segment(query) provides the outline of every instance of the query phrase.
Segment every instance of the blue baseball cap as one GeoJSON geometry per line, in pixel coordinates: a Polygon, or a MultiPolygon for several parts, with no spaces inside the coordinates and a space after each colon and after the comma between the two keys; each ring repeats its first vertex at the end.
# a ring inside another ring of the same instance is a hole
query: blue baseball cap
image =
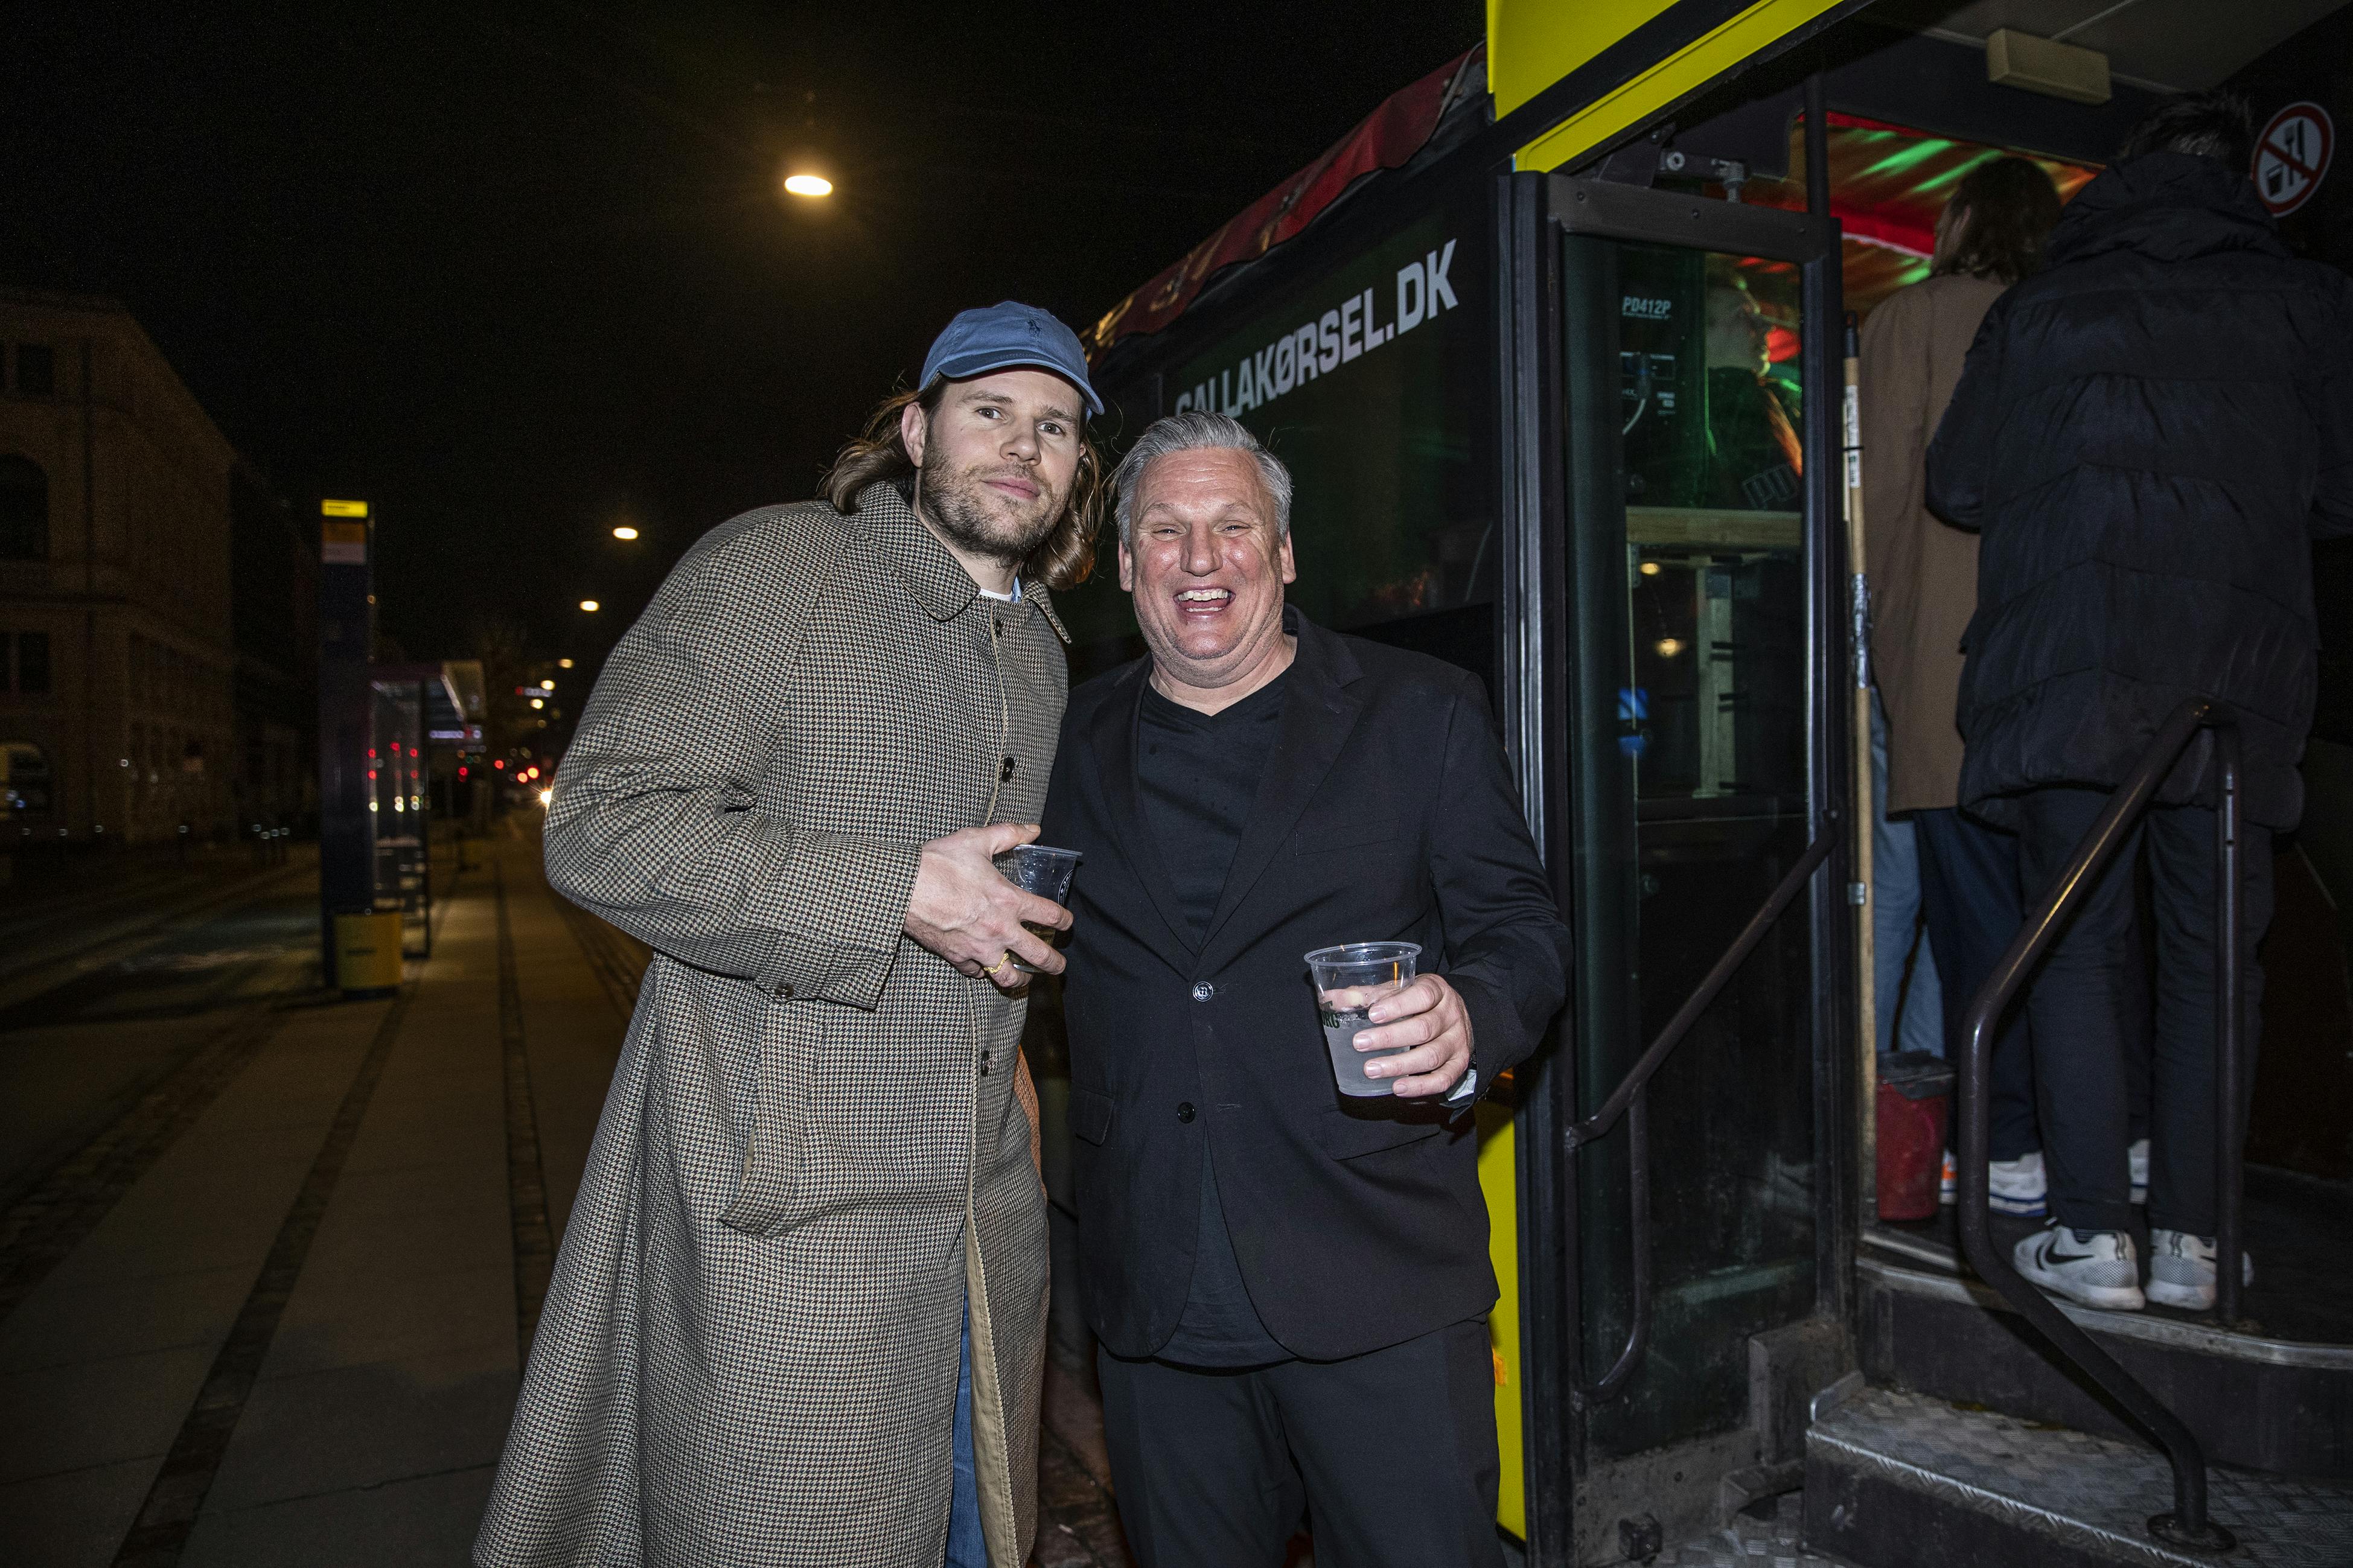
{"type": "Polygon", "coordinates": [[[964,380],[1003,369],[1024,367],[1048,370],[1073,383],[1092,414],[1102,415],[1104,406],[1089,382],[1085,356],[1073,331],[1048,311],[1009,300],[984,309],[968,310],[958,314],[933,342],[923,364],[919,387],[929,388],[937,377],[964,380]]]}

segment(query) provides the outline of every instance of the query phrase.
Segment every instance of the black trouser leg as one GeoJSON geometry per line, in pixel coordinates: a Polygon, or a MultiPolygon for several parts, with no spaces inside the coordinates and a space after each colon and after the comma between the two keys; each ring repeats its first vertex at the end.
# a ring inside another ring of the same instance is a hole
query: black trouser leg
{"type": "Polygon", "coordinates": [[[1502,1568],[1495,1523],[1501,1469],[1493,1416],[1493,1365],[1486,1322],[1472,1320],[1383,1350],[1338,1363],[1292,1362],[1267,1369],[1306,1489],[1317,1568],[1502,1568]]]}
{"type": "MultiPolygon", "coordinates": [[[[1923,912],[1942,988],[1947,1059],[1958,1063],[1968,1010],[2023,922],[2018,840],[1948,808],[1913,813],[1921,873],[1923,912]]],[[[2014,1002],[1998,1028],[1993,1051],[1989,1155],[1996,1161],[2013,1160],[2042,1146],[2035,1121],[2033,1047],[2026,1007],[2014,1002]]]]}
{"type": "Polygon", "coordinates": [[[1099,1349],[1097,1358],[1107,1445],[1121,1522],[1141,1568],[1278,1568],[1303,1511],[1303,1489],[1283,1433],[1283,1422],[1262,1371],[1192,1371],[1153,1361],[1125,1361],[1099,1349]]]}
{"type": "MultiPolygon", "coordinates": [[[[2035,1044],[2035,1080],[2052,1215],[2076,1229],[2122,1231],[2129,1229],[2128,1092],[2125,1039],[2130,944],[2137,941],[2134,865],[2143,834],[2137,828],[2064,925],[2029,984],[2028,1005],[2035,1044]]],[[[2106,791],[2052,787],[2022,795],[2023,827],[2020,841],[2022,884],[2038,900],[2051,888],[2110,798],[2106,791]]]]}
{"type": "MultiPolygon", "coordinates": [[[[2150,1225],[2211,1238],[2216,1231],[2216,969],[2217,963],[2215,812],[2196,806],[2154,810],[2147,824],[2158,974],[2152,1069],[2150,1225]]],[[[2241,967],[2242,1005],[2241,1042],[2242,1099],[2234,1112],[2243,1129],[2260,1031],[2263,975],[2256,951],[2273,913],[2273,855],[2270,830],[2242,824],[2241,967]]]]}
{"type": "Polygon", "coordinates": [[[1098,1354],[1113,1480],[1123,1523],[1142,1568],[1258,1568],[1279,1563],[1306,1500],[1318,1568],[1501,1568],[1501,1548],[1493,1526],[1501,1474],[1493,1420],[1493,1362],[1484,1321],[1472,1321],[1367,1354],[1334,1363],[1291,1362],[1247,1372],[1204,1371],[1098,1354]]]}

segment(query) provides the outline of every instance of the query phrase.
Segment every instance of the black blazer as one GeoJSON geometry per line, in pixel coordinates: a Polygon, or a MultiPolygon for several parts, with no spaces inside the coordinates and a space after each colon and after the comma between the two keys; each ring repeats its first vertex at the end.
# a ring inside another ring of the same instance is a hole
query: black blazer
{"type": "Polygon", "coordinates": [[[1345,941],[1408,940],[1423,944],[1422,968],[1444,973],[1466,999],[1482,1088],[1533,1051],[1565,996],[1568,946],[1479,681],[1452,665],[1324,630],[1288,608],[1285,626],[1299,638],[1278,740],[1204,942],[1189,941],[1141,816],[1134,770],[1138,708],[1150,664],[1141,659],[1088,683],[1070,698],[1040,841],[1081,851],[1064,984],[1082,1289],[1092,1331],[1116,1355],[1149,1356],[1171,1337],[1189,1291],[1199,1222],[1202,1151],[1211,1142],[1222,1206],[1250,1297],[1271,1335],[1297,1356],[1324,1361],[1376,1350],[1485,1312],[1497,1298],[1471,1114],[1429,1104],[1341,1097],[1333,1079],[1303,953],[1345,941]]]}

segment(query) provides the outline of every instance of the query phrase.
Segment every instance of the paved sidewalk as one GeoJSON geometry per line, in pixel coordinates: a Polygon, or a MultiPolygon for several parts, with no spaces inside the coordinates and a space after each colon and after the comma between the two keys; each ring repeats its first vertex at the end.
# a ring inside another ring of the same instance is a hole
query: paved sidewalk
{"type": "MultiPolygon", "coordinates": [[[[505,841],[448,892],[434,948],[395,999],[349,1003],[317,990],[309,887],[169,927],[57,988],[0,1007],[0,1563],[49,1565],[462,1564],[487,1494],[550,1258],[575,1191],[646,953],[632,942],[555,900],[541,881],[534,844],[505,841]]],[[[1088,1380],[1058,1364],[1050,1382],[1040,1568],[1124,1564],[1088,1380]]]]}

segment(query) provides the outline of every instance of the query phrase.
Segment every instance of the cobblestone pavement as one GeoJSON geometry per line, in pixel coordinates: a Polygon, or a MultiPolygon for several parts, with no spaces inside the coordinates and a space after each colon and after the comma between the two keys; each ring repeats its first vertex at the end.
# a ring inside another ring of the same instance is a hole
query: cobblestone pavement
{"type": "MultiPolygon", "coordinates": [[[[85,1565],[462,1564],[503,1438],[522,1361],[641,973],[645,950],[548,893],[531,846],[518,839],[435,875],[445,897],[430,959],[413,959],[396,996],[350,1002],[317,987],[315,872],[307,865],[223,868],[211,883],[144,871],[153,897],[90,895],[41,932],[42,952],[0,971],[0,1564],[85,1565]]],[[[1042,1454],[1039,1568],[1127,1568],[1083,1357],[1066,1353],[1051,1371],[1042,1454]]]]}

